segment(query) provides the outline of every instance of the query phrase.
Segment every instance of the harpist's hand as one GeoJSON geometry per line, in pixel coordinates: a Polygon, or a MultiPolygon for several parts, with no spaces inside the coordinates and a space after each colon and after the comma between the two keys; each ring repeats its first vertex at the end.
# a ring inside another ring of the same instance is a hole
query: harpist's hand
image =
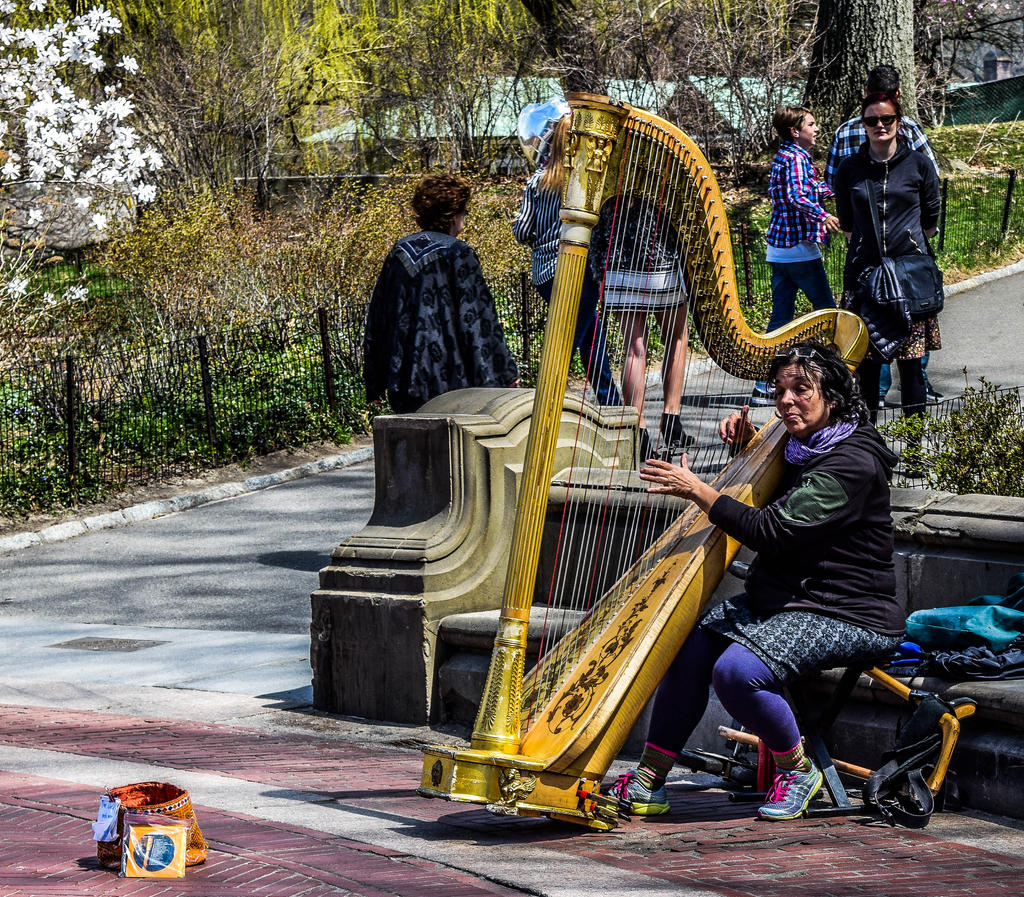
{"type": "Polygon", "coordinates": [[[719,427],[719,435],[723,442],[738,449],[743,447],[752,439],[756,432],[755,428],[749,419],[749,405],[744,405],[741,411],[734,412],[720,422],[719,427]]]}
{"type": "Polygon", "coordinates": [[[650,483],[648,491],[655,494],[668,494],[693,501],[706,512],[717,498],[719,494],[714,488],[705,483],[688,468],[689,456],[683,453],[680,465],[653,458],[646,461],[639,474],[640,479],[650,483]]]}

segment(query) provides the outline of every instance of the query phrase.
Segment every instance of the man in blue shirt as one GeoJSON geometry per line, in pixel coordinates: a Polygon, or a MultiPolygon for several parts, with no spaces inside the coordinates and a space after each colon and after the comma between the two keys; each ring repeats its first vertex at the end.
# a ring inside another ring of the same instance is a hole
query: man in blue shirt
{"type": "MultiPolygon", "coordinates": [[[[854,154],[867,138],[860,115],[845,122],[838,128],[831,146],[824,174],[824,178],[829,187],[834,187],[835,175],[843,159],[854,154]]],[[[869,71],[865,87],[865,95],[875,92],[886,93],[898,98],[900,94],[900,74],[892,65],[881,64],[869,71]]],[[[898,134],[912,149],[925,153],[939,174],[938,163],[923,131],[917,121],[903,116],[898,134]]],[[[884,407],[884,401],[892,380],[890,365],[883,365],[880,382],[879,408],[884,407]]],[[[927,353],[922,361],[927,400],[931,403],[937,402],[943,397],[933,389],[928,380],[926,370],[928,358],[927,353]]]]}

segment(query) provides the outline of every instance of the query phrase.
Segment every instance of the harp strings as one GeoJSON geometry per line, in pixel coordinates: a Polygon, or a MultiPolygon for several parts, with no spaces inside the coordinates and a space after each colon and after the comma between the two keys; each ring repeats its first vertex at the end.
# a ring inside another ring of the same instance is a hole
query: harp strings
{"type": "MultiPolygon", "coordinates": [[[[664,530],[665,516],[678,513],[656,508],[637,480],[624,486],[614,470],[581,470],[573,465],[567,486],[604,491],[603,501],[567,501],[547,603],[545,632],[536,674],[528,679],[524,691],[524,723],[529,724],[529,709],[543,704],[547,694],[560,683],[580,653],[592,644],[611,617],[649,571],[653,558],[630,571],[599,602],[595,601],[595,584],[608,581],[616,570],[628,569],[644,554],[652,532],[664,530]],[[575,544],[593,545],[593,555],[584,569],[565,556],[575,544]],[[584,623],[560,639],[566,610],[573,620],[582,615],[584,623]],[[568,532],[587,534],[571,544],[565,539],[568,532]],[[609,539],[609,525],[617,520],[617,538],[609,539]]],[[[691,160],[674,145],[668,135],[643,121],[638,127],[626,130],[616,188],[603,213],[611,218],[600,267],[605,272],[601,295],[608,289],[609,273],[614,281],[618,304],[634,315],[633,332],[643,339],[650,339],[651,284],[675,281],[678,293],[688,287],[688,268],[703,226],[707,223],[696,180],[688,176],[691,160]]],[[[679,327],[686,333],[688,301],[669,301],[660,315],[663,335],[679,327]]],[[[620,333],[619,316],[605,309],[605,333],[620,333]]],[[[705,441],[703,410],[694,425],[699,442],[705,441]]],[[[653,446],[660,447],[659,415],[655,415],[653,446]]],[[[609,350],[621,366],[623,346],[609,346],[609,350]]],[[[661,403],[653,396],[644,398],[645,410],[661,403]]]]}

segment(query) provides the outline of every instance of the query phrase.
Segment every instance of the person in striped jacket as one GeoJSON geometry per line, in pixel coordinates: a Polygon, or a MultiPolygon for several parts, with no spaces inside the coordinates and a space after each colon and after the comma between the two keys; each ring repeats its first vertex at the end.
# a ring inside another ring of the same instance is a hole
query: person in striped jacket
{"type": "MultiPolygon", "coordinates": [[[[527,182],[519,212],[511,225],[516,240],[532,248],[532,283],[546,302],[550,302],[559,245],[561,192],[565,174],[563,158],[565,139],[571,119],[571,111],[565,100],[555,100],[545,104],[526,107],[520,118],[521,138],[538,166],[527,182]],[[534,134],[527,136],[522,134],[524,121],[530,121],[534,134]]],[[[598,286],[589,276],[585,275],[573,341],[573,351],[578,351],[599,405],[622,405],[622,400],[611,373],[604,332],[597,312],[598,286]]]]}

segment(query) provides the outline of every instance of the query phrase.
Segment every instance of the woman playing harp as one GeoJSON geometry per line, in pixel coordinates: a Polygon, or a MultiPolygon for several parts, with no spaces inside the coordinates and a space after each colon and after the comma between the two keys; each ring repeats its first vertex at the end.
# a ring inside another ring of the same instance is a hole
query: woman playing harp
{"type": "MultiPolygon", "coordinates": [[[[790,819],[801,815],[822,784],[822,774],[804,753],[797,721],[781,690],[803,674],[883,654],[898,647],[904,631],[905,609],[895,596],[889,478],[896,460],[868,419],[868,410],[845,363],[832,351],[810,341],[782,350],[772,363],[768,379],[774,383],[776,409],[788,433],[785,451],[787,469],[772,501],[757,509],[720,494],[690,471],[685,455],[681,467],[653,459],[639,473],[651,492],[676,495],[696,502],[714,524],[758,552],[742,594],[708,610],[684,643],[657,691],[645,749],[636,770],[622,775],[610,789],[636,815],[658,815],[670,810],[664,783],[677,755],[703,715],[712,685],[728,713],[760,738],[773,754],[778,773],[758,816],[767,819],[790,819]]],[[[747,442],[754,433],[745,413],[734,413],[720,423],[720,437],[729,444],[747,442]]]]}
{"type": "MultiPolygon", "coordinates": [[[[651,506],[660,504],[636,475],[632,450],[607,467],[601,484],[585,470],[570,468],[560,481],[567,516],[577,511],[599,527],[616,514],[616,525],[576,536],[563,553],[578,571],[579,626],[548,644],[531,671],[526,637],[532,621],[546,619],[546,609],[533,604],[562,416],[569,406],[565,392],[573,331],[594,228],[606,203],[617,196],[646,208],[664,224],[635,258],[648,260],[638,271],[652,274],[663,256],[654,250],[659,238],[671,237],[695,337],[707,355],[694,378],[705,390],[687,405],[699,434],[705,411],[750,381],[766,377],[776,352],[807,338],[834,345],[847,365],[857,365],[868,341],[860,319],[842,310],[814,312],[768,336],[750,330],[739,307],[727,220],[712,170],[692,140],[668,122],[604,97],[570,95],[573,116],[565,158],[567,175],[561,199],[561,238],[540,370],[518,496],[504,596],[487,679],[469,748],[426,747],[420,794],[481,804],[502,815],[544,815],[608,830],[623,810],[619,800],[600,794],[600,783],[650,696],[670,666],[738,548],[695,504],[675,503],[674,520],[651,544],[643,528],[651,506]],[[617,539],[625,564],[604,566],[609,539],[617,539]]],[[[768,502],[782,473],[783,426],[769,422],[737,458],[717,458],[709,439],[700,440],[704,468],[720,470],[714,488],[754,507],[768,502]]],[[[581,403],[580,431],[609,412],[581,403]]],[[[636,426],[636,411],[622,406],[617,425],[636,426]]],[[[568,605],[554,600],[549,607],[560,613],[568,605]]]]}

